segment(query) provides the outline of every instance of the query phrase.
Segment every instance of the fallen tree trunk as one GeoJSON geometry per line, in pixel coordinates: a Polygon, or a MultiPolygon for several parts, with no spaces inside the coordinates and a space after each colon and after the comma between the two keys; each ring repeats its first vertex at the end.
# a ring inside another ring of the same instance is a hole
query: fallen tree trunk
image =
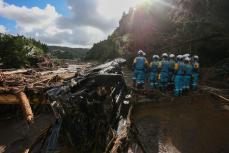
{"type": "Polygon", "coordinates": [[[21,91],[17,93],[18,98],[19,98],[21,103],[22,109],[25,115],[25,117],[28,123],[30,124],[32,123],[34,118],[33,113],[31,108],[30,103],[28,98],[24,92],[21,91]]]}

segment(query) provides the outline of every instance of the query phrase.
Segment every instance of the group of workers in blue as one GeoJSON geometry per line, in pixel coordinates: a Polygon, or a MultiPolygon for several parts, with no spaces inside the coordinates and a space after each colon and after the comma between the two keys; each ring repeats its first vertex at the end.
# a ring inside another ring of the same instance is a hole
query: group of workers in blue
{"type": "Polygon", "coordinates": [[[197,55],[191,56],[190,54],[178,55],[176,56],[173,54],[168,55],[167,53],[163,53],[161,57],[161,58],[157,55],[152,55],[152,60],[149,64],[146,58],[146,54],[142,50],[138,51],[138,56],[134,59],[133,66],[133,72],[134,70],[133,79],[133,86],[139,88],[144,88],[145,83],[148,82],[151,89],[160,89],[164,92],[168,91],[168,86],[173,87],[175,96],[179,96],[183,94],[185,92],[191,90],[196,91],[197,89],[198,82],[199,78],[199,58],[197,55]]]}

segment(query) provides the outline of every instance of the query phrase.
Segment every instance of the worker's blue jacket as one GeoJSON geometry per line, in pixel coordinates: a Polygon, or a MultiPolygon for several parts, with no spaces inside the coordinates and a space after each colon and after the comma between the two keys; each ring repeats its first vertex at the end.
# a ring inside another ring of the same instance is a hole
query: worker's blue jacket
{"type": "Polygon", "coordinates": [[[150,68],[150,81],[154,81],[154,83],[157,79],[158,72],[159,66],[159,61],[153,61],[152,63],[151,61],[150,68]]]}
{"type": "Polygon", "coordinates": [[[199,77],[199,64],[196,60],[194,63],[193,61],[192,68],[192,86],[193,90],[197,90],[197,88],[199,77]]]}
{"type": "Polygon", "coordinates": [[[184,75],[185,66],[183,62],[182,61],[178,61],[175,65],[175,75],[184,75]]]}
{"type": "Polygon", "coordinates": [[[174,95],[178,96],[182,93],[184,81],[183,77],[184,75],[185,66],[183,62],[182,61],[178,61],[175,65],[175,76],[174,83],[175,87],[174,91],[174,95]]]}
{"type": "Polygon", "coordinates": [[[134,61],[133,66],[134,70],[134,74],[133,79],[134,81],[135,79],[136,83],[140,84],[144,84],[145,82],[145,77],[147,69],[147,67],[148,63],[146,58],[141,56],[139,56],[135,58],[134,61]]]}
{"type": "Polygon", "coordinates": [[[185,73],[184,78],[183,89],[185,90],[189,90],[190,88],[191,79],[192,73],[192,65],[191,65],[188,63],[186,63],[185,66],[185,73]]]}
{"type": "Polygon", "coordinates": [[[192,69],[193,71],[192,65],[188,64],[185,64],[185,68],[184,66],[185,70],[185,76],[191,76],[192,74],[192,69]]]}
{"type": "Polygon", "coordinates": [[[161,74],[164,73],[164,74],[168,74],[169,72],[170,66],[170,62],[167,60],[163,59],[161,62],[160,66],[161,70],[160,69],[161,74]]]}
{"type": "Polygon", "coordinates": [[[158,71],[159,61],[153,61],[152,63],[151,61],[150,68],[150,72],[157,73],[158,71]]]}
{"type": "Polygon", "coordinates": [[[192,65],[192,73],[198,73],[199,69],[199,64],[196,60],[192,65]]]}

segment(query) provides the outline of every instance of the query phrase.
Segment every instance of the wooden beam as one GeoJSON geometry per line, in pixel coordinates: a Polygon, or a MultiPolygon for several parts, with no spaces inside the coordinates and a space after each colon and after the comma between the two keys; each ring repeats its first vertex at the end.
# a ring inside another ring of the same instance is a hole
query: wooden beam
{"type": "Polygon", "coordinates": [[[17,96],[10,94],[1,94],[0,97],[0,104],[20,104],[20,101],[17,96]]]}
{"type": "Polygon", "coordinates": [[[225,101],[229,103],[229,99],[228,99],[225,97],[216,93],[215,92],[209,91],[209,93],[219,98],[220,99],[225,101]]]}
{"type": "Polygon", "coordinates": [[[11,71],[1,72],[1,74],[8,75],[14,74],[23,73],[27,72],[29,70],[23,69],[17,69],[19,70],[11,71]]]}
{"type": "MultiPolygon", "coordinates": [[[[0,105],[2,104],[6,104],[4,105],[8,104],[13,105],[20,104],[20,100],[16,95],[10,94],[0,94],[0,105]]],[[[33,98],[35,99],[30,99],[30,104],[47,104],[47,101],[45,99],[41,100],[37,98],[33,98]]]]}

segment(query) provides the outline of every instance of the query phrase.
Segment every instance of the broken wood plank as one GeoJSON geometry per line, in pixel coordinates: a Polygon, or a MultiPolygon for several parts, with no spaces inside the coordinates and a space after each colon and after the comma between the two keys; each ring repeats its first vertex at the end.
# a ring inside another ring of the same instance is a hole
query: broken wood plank
{"type": "Polygon", "coordinates": [[[214,92],[209,91],[210,95],[211,93],[212,95],[217,97],[221,99],[222,100],[223,100],[227,102],[229,102],[229,99],[225,98],[225,97],[214,92]]]}
{"type": "Polygon", "coordinates": [[[24,69],[21,69],[13,71],[0,72],[2,74],[9,75],[13,74],[24,73],[28,71],[29,70],[24,69]]]}
{"type": "Polygon", "coordinates": [[[3,94],[5,95],[0,95],[0,104],[20,104],[20,101],[17,96],[9,94],[3,94]]]}
{"type": "MultiPolygon", "coordinates": [[[[6,105],[10,104],[8,105],[13,105],[20,104],[20,100],[16,95],[10,94],[0,94],[0,104],[4,104],[6,105]]],[[[30,99],[30,104],[45,104],[47,103],[45,99],[33,98],[34,99],[30,99]]]]}
{"type": "Polygon", "coordinates": [[[123,145],[124,142],[125,144],[128,138],[129,131],[131,126],[131,116],[133,108],[133,106],[131,106],[128,112],[127,119],[124,119],[120,120],[118,130],[117,136],[115,141],[114,142],[113,148],[111,149],[110,153],[119,153],[121,149],[121,148],[123,145]]]}

